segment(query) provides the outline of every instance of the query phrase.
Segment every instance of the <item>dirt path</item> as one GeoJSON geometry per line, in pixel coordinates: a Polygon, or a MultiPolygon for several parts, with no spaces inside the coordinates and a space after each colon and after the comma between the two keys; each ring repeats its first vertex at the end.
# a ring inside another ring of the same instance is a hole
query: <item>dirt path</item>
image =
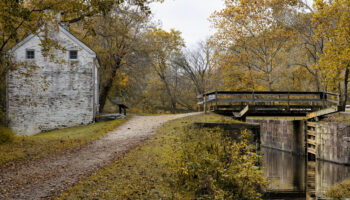
{"type": "Polygon", "coordinates": [[[56,196],[66,189],[101,168],[111,163],[124,153],[133,148],[152,135],[156,132],[155,130],[161,126],[164,122],[183,117],[196,114],[196,113],[190,114],[169,115],[153,116],[135,116],[124,124],[101,139],[72,152],[66,152],[29,162],[15,169],[5,169],[0,172],[0,199],[44,199],[51,198],[56,196]]]}

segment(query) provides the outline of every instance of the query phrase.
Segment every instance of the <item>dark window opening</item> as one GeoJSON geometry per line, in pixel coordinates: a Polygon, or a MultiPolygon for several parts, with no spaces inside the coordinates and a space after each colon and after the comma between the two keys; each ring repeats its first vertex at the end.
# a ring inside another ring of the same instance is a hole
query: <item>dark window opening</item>
{"type": "Polygon", "coordinates": [[[69,59],[78,59],[78,51],[74,50],[70,50],[72,51],[69,51],[69,59]]]}
{"type": "Polygon", "coordinates": [[[26,50],[26,59],[34,59],[35,57],[35,51],[33,50],[26,50]]]}

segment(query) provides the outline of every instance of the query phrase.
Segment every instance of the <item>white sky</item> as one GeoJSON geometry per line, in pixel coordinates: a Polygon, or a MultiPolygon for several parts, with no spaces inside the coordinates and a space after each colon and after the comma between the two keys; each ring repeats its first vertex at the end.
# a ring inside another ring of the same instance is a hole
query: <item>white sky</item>
{"type": "MultiPolygon", "coordinates": [[[[173,28],[182,32],[182,36],[185,40],[187,47],[192,47],[200,41],[202,41],[206,39],[215,32],[208,20],[212,13],[216,10],[221,10],[224,6],[224,0],[165,0],[163,4],[157,3],[152,3],[150,7],[154,16],[155,20],[160,21],[162,25],[162,28],[168,31],[173,28]]],[[[313,0],[303,0],[306,4],[312,5],[313,0]]]]}
{"type": "Polygon", "coordinates": [[[155,20],[160,20],[162,24],[162,28],[168,31],[173,28],[182,32],[182,36],[185,40],[187,47],[192,47],[200,41],[204,40],[208,37],[215,32],[208,20],[210,16],[215,10],[219,10],[223,8],[223,0],[165,0],[165,2],[161,4],[159,3],[152,3],[151,7],[155,20]]]}

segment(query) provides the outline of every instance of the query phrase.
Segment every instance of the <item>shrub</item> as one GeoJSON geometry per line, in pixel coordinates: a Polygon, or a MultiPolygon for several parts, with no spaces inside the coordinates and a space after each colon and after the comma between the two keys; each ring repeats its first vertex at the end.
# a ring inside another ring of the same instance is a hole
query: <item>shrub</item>
{"type": "Polygon", "coordinates": [[[176,171],[178,182],[177,187],[190,191],[195,191],[196,199],[260,199],[262,191],[267,187],[267,182],[264,177],[262,172],[257,165],[260,158],[255,152],[254,145],[249,145],[251,135],[246,132],[242,132],[242,137],[237,141],[233,141],[228,138],[223,138],[221,131],[216,131],[205,129],[198,130],[189,128],[187,129],[185,138],[180,148],[182,154],[176,171]]]}
{"type": "Polygon", "coordinates": [[[350,179],[348,179],[340,183],[335,185],[330,189],[328,190],[326,195],[329,197],[337,199],[350,198],[350,179]]]}
{"type": "Polygon", "coordinates": [[[7,124],[6,123],[6,110],[5,112],[4,106],[1,106],[0,104],[0,126],[3,125],[7,124]]]}
{"type": "Polygon", "coordinates": [[[3,127],[0,126],[0,144],[6,143],[7,142],[11,142],[13,140],[14,136],[14,134],[10,129],[3,127]]]}

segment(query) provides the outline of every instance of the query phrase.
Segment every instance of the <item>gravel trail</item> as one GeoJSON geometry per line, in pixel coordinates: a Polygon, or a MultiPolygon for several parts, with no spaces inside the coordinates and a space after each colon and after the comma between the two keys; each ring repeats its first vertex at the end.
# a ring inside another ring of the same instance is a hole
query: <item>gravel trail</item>
{"type": "Polygon", "coordinates": [[[65,190],[103,167],[107,166],[131,149],[135,147],[152,135],[155,134],[157,129],[164,123],[171,120],[197,114],[198,113],[192,113],[188,114],[167,115],[153,116],[135,116],[119,127],[102,138],[78,149],[59,153],[40,159],[30,161],[16,168],[8,168],[0,171],[0,199],[50,199],[60,194],[65,190]]]}

